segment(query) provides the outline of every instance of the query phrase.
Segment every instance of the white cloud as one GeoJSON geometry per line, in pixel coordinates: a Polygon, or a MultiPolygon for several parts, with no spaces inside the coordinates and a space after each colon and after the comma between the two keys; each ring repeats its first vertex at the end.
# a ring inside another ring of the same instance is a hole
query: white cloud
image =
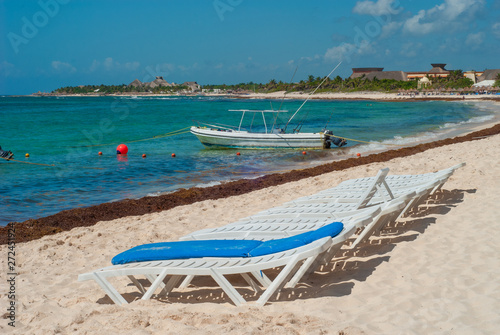
{"type": "Polygon", "coordinates": [[[421,43],[417,43],[409,42],[404,44],[403,43],[401,50],[400,49],[400,54],[406,57],[412,58],[415,57],[420,54],[423,48],[423,44],[421,43]]]}
{"type": "Polygon", "coordinates": [[[123,63],[116,61],[111,57],[106,57],[103,61],[95,60],[95,58],[89,68],[89,71],[92,72],[99,70],[104,71],[102,70],[109,71],[135,71],[140,67],[140,63],[136,61],[123,63]]]}
{"type": "Polygon", "coordinates": [[[57,71],[57,72],[66,73],[72,73],[76,72],[76,68],[73,66],[71,64],[59,61],[52,61],[51,65],[53,69],[57,71]]]}
{"type": "Polygon", "coordinates": [[[484,0],[445,0],[442,4],[436,6],[428,10],[421,10],[415,15],[407,20],[404,24],[404,30],[410,33],[424,35],[433,32],[442,30],[447,32],[451,32],[458,29],[466,27],[465,23],[469,22],[474,19],[479,10],[483,8],[484,4],[484,0]]]}
{"type": "Polygon", "coordinates": [[[99,69],[99,68],[101,64],[100,62],[94,59],[90,67],[89,68],[90,71],[93,72],[99,69]]]}
{"type": "Polygon", "coordinates": [[[324,56],[325,59],[331,61],[345,61],[350,62],[353,55],[358,55],[371,54],[375,52],[372,44],[366,40],[362,40],[359,45],[347,43],[344,43],[338,46],[333,47],[327,50],[324,56]]]}
{"type": "Polygon", "coordinates": [[[6,77],[12,74],[15,70],[15,66],[12,64],[6,61],[2,61],[1,63],[0,61],[0,75],[6,77]]]}
{"type": "Polygon", "coordinates": [[[470,47],[474,48],[478,48],[483,43],[485,35],[483,32],[479,32],[475,34],[469,34],[466,39],[465,44],[470,47]]]}
{"type": "Polygon", "coordinates": [[[382,26],[382,29],[381,38],[385,38],[391,36],[391,35],[402,27],[403,23],[399,22],[391,22],[387,24],[382,26]]]}
{"type": "Polygon", "coordinates": [[[399,13],[402,8],[398,8],[399,4],[399,0],[379,0],[375,2],[373,1],[358,1],[354,7],[352,11],[357,14],[364,15],[371,15],[375,16],[395,14],[399,13]],[[393,3],[396,2],[396,4],[393,3]]]}
{"type": "Polygon", "coordinates": [[[112,70],[114,66],[114,62],[112,58],[110,57],[109,57],[105,59],[103,63],[104,68],[109,71],[110,70],[112,70]]]}
{"type": "Polygon", "coordinates": [[[500,23],[496,23],[492,25],[492,31],[495,36],[500,39],[500,23]]]}
{"type": "Polygon", "coordinates": [[[136,61],[132,62],[128,62],[124,64],[125,69],[132,71],[138,69],[140,65],[140,63],[136,61]]]}

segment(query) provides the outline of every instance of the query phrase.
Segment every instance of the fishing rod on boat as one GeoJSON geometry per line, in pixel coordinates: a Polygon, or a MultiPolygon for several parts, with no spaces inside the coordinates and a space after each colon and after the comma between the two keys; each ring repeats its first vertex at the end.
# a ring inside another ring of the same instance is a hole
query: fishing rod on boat
{"type": "Polygon", "coordinates": [[[324,130],[326,130],[329,123],[332,117],[335,110],[332,110],[332,111],[329,118],[324,127],[324,130]]]}
{"type": "MultiPolygon", "coordinates": [[[[276,113],[275,117],[274,118],[273,124],[271,129],[274,129],[278,120],[279,114],[280,113],[276,113]]],[[[289,92],[285,90],[285,92],[282,98],[282,100],[279,108],[278,111],[282,111],[281,110],[286,94],[289,92]]],[[[292,84],[293,80],[298,69],[298,66],[296,66],[296,68],[293,74],[289,83],[290,84],[292,84]]]]}
{"type": "Polygon", "coordinates": [[[284,130],[285,132],[288,125],[290,122],[305,104],[309,99],[321,86],[332,73],[340,66],[342,62],[339,62],[337,66],[326,76],[324,78],[321,82],[315,89],[314,91],[309,94],[309,95],[299,108],[297,110],[289,119],[284,128],[284,130]]]}
{"type": "Polygon", "coordinates": [[[303,124],[307,117],[309,113],[308,111],[305,116],[302,119],[297,125],[295,129],[293,130],[294,134],[295,132],[299,133],[301,129],[303,124]]]}
{"type": "MultiPolygon", "coordinates": [[[[280,106],[278,110],[281,110],[281,108],[283,104],[285,97],[288,92],[288,91],[285,90],[285,92],[282,99],[280,106]]],[[[294,72],[290,81],[290,84],[292,84],[293,80],[298,69],[298,66],[297,66],[294,72]]]]}

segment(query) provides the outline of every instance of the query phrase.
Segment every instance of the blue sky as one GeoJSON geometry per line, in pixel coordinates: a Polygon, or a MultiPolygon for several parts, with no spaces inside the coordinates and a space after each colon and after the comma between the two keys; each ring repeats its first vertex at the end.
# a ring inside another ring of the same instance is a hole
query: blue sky
{"type": "Polygon", "coordinates": [[[160,74],[169,82],[196,81],[201,84],[217,83],[264,82],[274,79],[288,82],[298,66],[294,81],[306,79],[308,75],[325,76],[342,59],[342,65],[334,75],[350,76],[352,67],[383,67],[387,70],[417,71],[430,69],[430,63],[447,63],[447,69],[477,70],[500,68],[500,0],[381,0],[363,1],[303,0],[142,0],[0,0],[0,33],[2,40],[0,51],[0,94],[29,94],[39,90],[48,92],[63,86],[86,84],[128,84],[136,78],[142,81],[150,81],[160,74]]]}

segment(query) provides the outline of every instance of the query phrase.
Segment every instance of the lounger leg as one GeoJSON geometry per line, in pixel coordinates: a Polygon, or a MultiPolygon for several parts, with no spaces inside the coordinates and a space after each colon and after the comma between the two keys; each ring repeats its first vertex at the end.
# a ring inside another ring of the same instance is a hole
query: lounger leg
{"type": "Polygon", "coordinates": [[[282,270],[278,276],[274,280],[271,285],[267,288],[260,298],[256,301],[259,306],[264,306],[265,304],[276,291],[282,284],[284,280],[288,277],[291,272],[295,267],[298,261],[297,257],[294,257],[282,270]]]}
{"type": "Polygon", "coordinates": [[[236,306],[239,306],[246,303],[245,299],[241,296],[231,284],[223,275],[218,273],[212,269],[211,271],[211,275],[212,277],[218,284],[233,302],[236,306]]]}
{"type": "Polygon", "coordinates": [[[163,282],[163,281],[167,275],[167,269],[165,269],[158,275],[154,281],[153,281],[151,286],[143,296],[141,299],[143,300],[147,300],[150,299],[153,294],[160,285],[164,285],[163,282]]]}
{"type": "Polygon", "coordinates": [[[273,282],[261,271],[255,271],[251,273],[262,286],[267,288],[273,282]]]}
{"type": "Polygon", "coordinates": [[[179,289],[183,289],[187,288],[187,287],[190,283],[194,277],[194,275],[187,275],[185,279],[183,281],[179,286],[179,289]]]}
{"type": "Polygon", "coordinates": [[[287,287],[295,287],[300,279],[305,275],[309,276],[310,275],[318,268],[322,265],[327,265],[338,251],[339,251],[342,246],[344,242],[343,240],[343,242],[336,245],[334,245],[320,257],[317,257],[314,261],[309,267],[306,271],[301,277],[297,277],[297,273],[294,277],[287,285],[287,287]]]}
{"type": "MultiPolygon", "coordinates": [[[[148,274],[146,275],[145,275],[147,279],[151,282],[151,284],[155,281],[157,277],[155,277],[155,275],[148,274]]],[[[163,282],[159,282],[161,283],[159,284],[162,289],[164,288],[164,284],[163,282]]]]}
{"type": "Polygon", "coordinates": [[[180,275],[175,275],[170,278],[165,286],[159,294],[159,296],[166,295],[167,295],[174,289],[177,284],[184,276],[180,275]]]}
{"type": "Polygon", "coordinates": [[[118,291],[107,281],[105,277],[101,276],[96,273],[94,273],[94,279],[110,298],[116,305],[128,304],[128,303],[118,291]]]}
{"type": "Polygon", "coordinates": [[[252,288],[255,292],[259,292],[262,291],[262,290],[252,278],[246,273],[241,273],[241,275],[245,280],[252,288]]]}
{"type": "Polygon", "coordinates": [[[139,289],[142,294],[144,294],[146,291],[142,284],[133,276],[131,275],[126,276],[131,280],[134,285],[139,289]]]}
{"type": "Polygon", "coordinates": [[[306,259],[302,265],[299,270],[296,271],[294,276],[287,282],[285,287],[290,288],[292,288],[296,286],[299,281],[304,275],[305,273],[310,271],[311,268],[314,272],[314,268],[315,262],[316,257],[311,257],[307,259],[306,259]]]}

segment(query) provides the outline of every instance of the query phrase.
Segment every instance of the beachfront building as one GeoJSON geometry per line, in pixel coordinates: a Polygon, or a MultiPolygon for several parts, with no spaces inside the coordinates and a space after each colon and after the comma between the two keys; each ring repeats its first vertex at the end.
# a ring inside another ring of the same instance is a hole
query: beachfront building
{"type": "MultiPolygon", "coordinates": [[[[362,78],[370,80],[376,78],[380,80],[385,79],[391,79],[403,81],[418,80],[418,87],[421,88],[428,86],[432,84],[432,78],[441,77],[448,77],[452,71],[445,68],[446,64],[444,63],[434,63],[430,65],[433,67],[428,71],[416,71],[412,72],[394,71],[384,71],[384,68],[378,67],[352,68],[353,72],[350,77],[351,79],[358,78],[362,78]]],[[[485,80],[495,80],[500,73],[500,69],[490,69],[482,72],[478,71],[467,71],[463,73],[464,77],[471,79],[475,84],[485,80]]]]}
{"type": "Polygon", "coordinates": [[[449,76],[450,72],[449,70],[445,69],[446,64],[442,63],[435,63],[430,65],[432,66],[431,70],[427,71],[407,72],[408,80],[415,79],[420,79],[426,77],[432,78],[433,77],[445,77],[449,76]]]}
{"type": "Polygon", "coordinates": [[[201,91],[201,86],[196,82],[184,82],[183,85],[189,87],[189,89],[193,92],[197,92],[201,91]]]}
{"type": "Polygon", "coordinates": [[[140,87],[153,88],[162,86],[164,87],[168,87],[175,86],[175,84],[171,84],[166,81],[162,76],[156,76],[154,80],[150,82],[144,82],[144,83],[137,79],[136,79],[127,86],[132,87],[136,87],[136,88],[140,87]]]}
{"type": "Polygon", "coordinates": [[[478,78],[483,74],[483,72],[479,72],[474,70],[469,70],[471,71],[466,71],[463,73],[465,77],[473,81],[474,84],[478,82],[478,78]]]}
{"type": "Polygon", "coordinates": [[[487,69],[479,76],[477,81],[478,83],[487,80],[491,80],[495,81],[500,73],[500,69],[487,69]]]}
{"type": "MultiPolygon", "coordinates": [[[[434,77],[446,77],[450,74],[449,70],[445,69],[446,64],[442,63],[435,63],[430,65],[433,67],[428,71],[407,72],[401,71],[384,71],[383,72],[384,68],[375,67],[359,68],[352,68],[353,72],[350,77],[351,79],[358,78],[363,78],[367,79],[372,80],[376,78],[380,80],[385,79],[392,79],[402,81],[419,80],[425,77],[431,78],[434,77]]],[[[422,84],[426,83],[425,79],[422,84]]]]}
{"type": "Polygon", "coordinates": [[[417,87],[418,89],[425,88],[428,86],[432,85],[432,83],[430,79],[426,76],[425,76],[421,78],[420,78],[417,84],[417,87]]]}
{"type": "Polygon", "coordinates": [[[353,68],[353,73],[350,77],[351,79],[358,78],[362,78],[372,80],[376,78],[379,80],[387,79],[391,79],[401,81],[407,81],[408,79],[406,73],[402,71],[383,71],[383,68],[353,68]]]}

